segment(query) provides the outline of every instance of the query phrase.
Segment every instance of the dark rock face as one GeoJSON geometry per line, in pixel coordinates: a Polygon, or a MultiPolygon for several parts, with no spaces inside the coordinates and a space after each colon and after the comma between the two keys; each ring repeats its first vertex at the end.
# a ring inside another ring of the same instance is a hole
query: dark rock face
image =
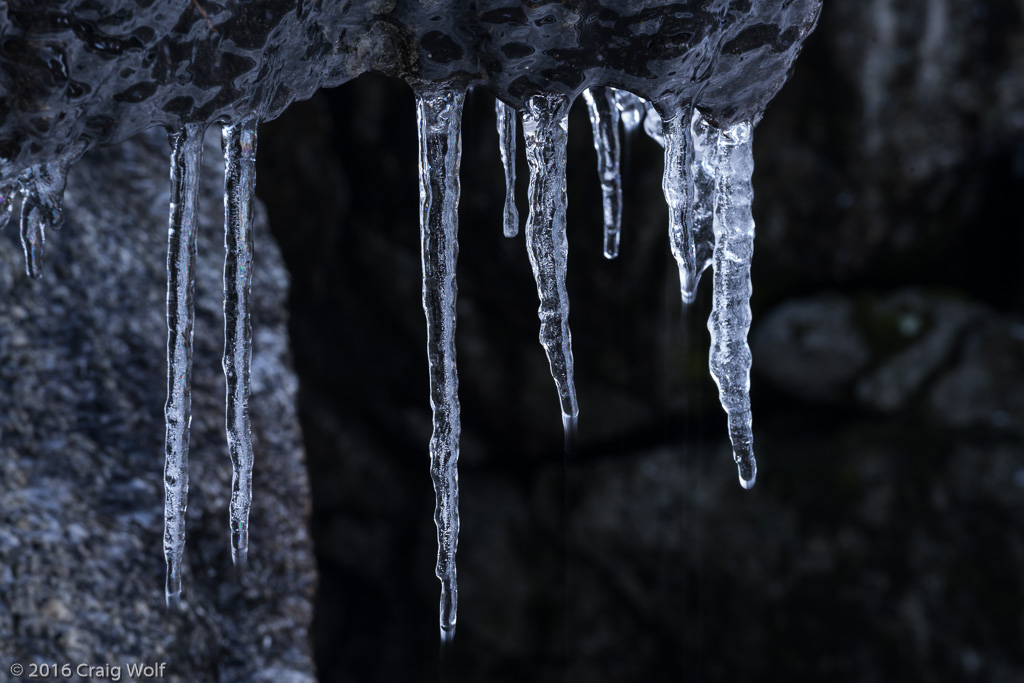
{"type": "MultiPolygon", "coordinates": [[[[224,436],[221,299],[221,174],[218,145],[208,144],[202,195],[202,232],[199,249],[188,545],[185,555],[185,612],[168,615],[163,602],[163,410],[165,375],[165,265],[168,192],[166,136],[156,133],[86,155],[70,174],[66,196],[66,230],[53,235],[44,279],[28,280],[19,268],[6,267],[0,280],[5,305],[0,313],[0,617],[0,643],[5,681],[9,665],[49,662],[121,666],[134,662],[166,662],[166,681],[311,681],[314,676],[308,641],[314,573],[307,523],[308,485],[294,405],[296,379],[291,370],[286,329],[285,292],[289,278],[269,237],[264,212],[257,211],[258,269],[254,282],[253,435],[257,456],[249,570],[240,582],[232,576],[227,518],[231,473],[224,436]]],[[[21,260],[16,231],[7,230],[0,240],[0,259],[11,266],[21,260]]]]}
{"type": "Polygon", "coordinates": [[[557,92],[575,96],[592,83],[619,86],[671,108],[679,101],[692,101],[722,122],[755,117],[780,88],[801,45],[816,21],[821,0],[692,0],[670,4],[616,0],[580,0],[523,4],[506,0],[420,2],[416,0],[324,1],[267,0],[214,2],[166,0],[103,2],[76,0],[42,3],[16,0],[0,6],[0,180],[15,178],[25,169],[84,146],[114,142],[153,126],[179,127],[184,121],[243,120],[255,113],[265,121],[276,117],[294,100],[308,98],[317,88],[336,86],[369,71],[403,77],[411,82],[452,80],[484,87],[517,106],[536,92],[557,92]]]}

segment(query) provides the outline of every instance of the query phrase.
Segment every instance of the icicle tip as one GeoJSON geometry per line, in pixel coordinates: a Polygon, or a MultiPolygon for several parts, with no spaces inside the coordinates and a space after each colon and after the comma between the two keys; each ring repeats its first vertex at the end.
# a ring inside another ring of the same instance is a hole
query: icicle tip
{"type": "Polygon", "coordinates": [[[572,415],[562,414],[565,441],[564,445],[565,453],[570,455],[575,453],[577,449],[578,439],[578,415],[572,415]]]}
{"type": "Polygon", "coordinates": [[[757,473],[756,466],[752,462],[749,467],[739,467],[739,482],[744,489],[749,490],[753,488],[756,482],[756,477],[757,473]],[[748,470],[745,475],[744,469],[748,470]]]}

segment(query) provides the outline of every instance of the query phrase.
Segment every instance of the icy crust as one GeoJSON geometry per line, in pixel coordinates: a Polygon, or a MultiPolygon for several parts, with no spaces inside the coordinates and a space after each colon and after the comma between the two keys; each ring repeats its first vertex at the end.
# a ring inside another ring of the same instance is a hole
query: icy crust
{"type": "Polygon", "coordinates": [[[626,0],[575,0],[530,4],[509,0],[295,1],[70,0],[0,0],[0,185],[19,176],[27,169],[70,153],[75,146],[113,143],[156,124],[178,130],[185,122],[242,122],[255,114],[261,121],[277,117],[293,100],[308,98],[317,88],[336,86],[369,71],[429,82],[460,81],[464,87],[483,86],[519,110],[535,94],[560,94],[573,99],[593,84],[625,89],[668,108],[689,100],[720,126],[755,117],[782,85],[804,39],[814,26],[822,0],[694,0],[672,3],[626,0]]]}

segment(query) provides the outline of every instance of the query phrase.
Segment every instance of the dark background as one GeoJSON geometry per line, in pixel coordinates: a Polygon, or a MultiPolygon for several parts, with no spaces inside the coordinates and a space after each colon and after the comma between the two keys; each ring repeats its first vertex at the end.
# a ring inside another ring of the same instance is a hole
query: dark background
{"type": "MultiPolygon", "coordinates": [[[[737,484],[723,414],[707,367],[710,270],[695,303],[683,310],[667,241],[660,147],[640,134],[625,142],[623,235],[620,259],[608,262],[601,254],[601,203],[590,128],[582,100],[571,110],[568,171],[571,317],[580,407],[580,451],[564,462],[557,396],[537,337],[536,294],[523,239],[501,236],[503,185],[491,95],[470,92],[464,114],[460,227],[458,351],[463,428],[460,468],[459,624],[454,646],[439,664],[432,490],[427,453],[430,425],[419,258],[414,99],[404,83],[370,75],[297,105],[261,129],[259,187],[292,276],[291,330],[313,493],[313,525],[320,575],[314,631],[317,663],[323,681],[712,681],[813,680],[1018,681],[1024,678],[1024,280],[1016,264],[1024,251],[1020,197],[1024,175],[1024,28],[1019,4],[939,0],[915,3],[828,3],[791,77],[755,132],[754,374],[751,391],[759,478],[749,493],[737,484]]],[[[525,222],[527,171],[519,138],[519,208],[525,222]]]]}

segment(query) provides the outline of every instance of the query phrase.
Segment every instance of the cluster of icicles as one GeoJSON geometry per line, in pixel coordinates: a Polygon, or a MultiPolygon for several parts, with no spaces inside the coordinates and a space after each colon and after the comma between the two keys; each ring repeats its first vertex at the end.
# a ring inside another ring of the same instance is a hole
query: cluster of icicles
{"type": "MultiPolygon", "coordinates": [[[[591,121],[603,196],[605,257],[618,256],[621,220],[620,123],[631,134],[640,126],[666,149],[663,188],[669,209],[669,234],[672,253],[679,267],[682,302],[693,302],[701,273],[711,264],[714,268],[710,369],[729,419],[729,430],[741,485],[750,489],[756,478],[749,399],[750,264],[753,246],[751,121],[720,130],[709,124],[694,107],[684,104],[663,112],[631,93],[604,87],[584,91],[591,121]]],[[[429,447],[439,545],[436,573],[441,582],[440,623],[442,642],[452,639],[456,624],[457,592],[455,558],[459,528],[457,467],[461,426],[455,344],[458,205],[460,192],[461,122],[465,90],[450,83],[417,88],[421,248],[433,429],[429,447]]],[[[526,244],[540,297],[540,337],[558,391],[567,445],[574,439],[578,417],[566,285],[566,164],[569,98],[559,95],[535,95],[520,113],[498,100],[496,106],[501,158],[505,169],[504,235],[517,236],[519,219],[514,200],[517,118],[521,117],[530,173],[526,244]]],[[[180,603],[187,498],[195,265],[199,183],[205,125],[190,123],[171,135],[171,188],[168,255],[167,340],[168,375],[166,408],[164,552],[167,566],[165,596],[169,607],[180,603]]],[[[224,370],[227,382],[226,433],[233,473],[230,515],[232,560],[240,568],[246,561],[253,460],[249,416],[251,344],[250,302],[257,119],[222,128],[225,163],[224,370]]],[[[9,186],[0,188],[0,227],[10,219],[14,191],[22,194],[21,233],[28,275],[38,278],[46,228],[59,226],[66,168],[81,152],[74,150],[62,160],[31,169],[9,186]]]]}

